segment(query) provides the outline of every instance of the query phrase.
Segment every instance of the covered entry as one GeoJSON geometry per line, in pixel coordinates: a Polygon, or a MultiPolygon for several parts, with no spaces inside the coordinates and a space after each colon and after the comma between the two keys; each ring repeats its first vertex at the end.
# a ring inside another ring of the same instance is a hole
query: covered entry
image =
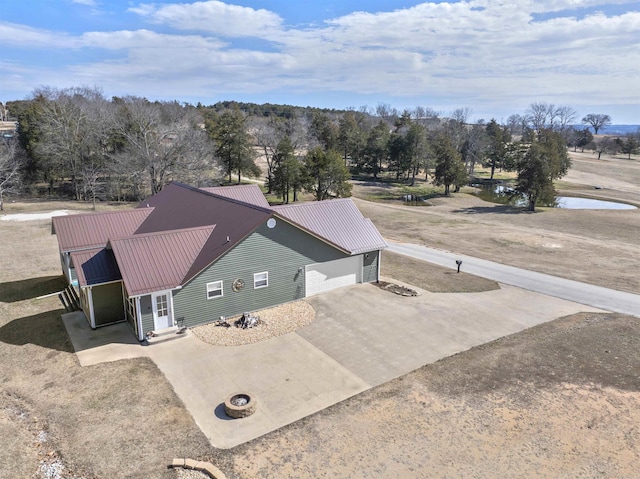
{"type": "Polygon", "coordinates": [[[362,255],[347,257],[347,258],[309,265],[305,267],[305,296],[310,296],[331,290],[337,288],[362,282],[362,255]]]}

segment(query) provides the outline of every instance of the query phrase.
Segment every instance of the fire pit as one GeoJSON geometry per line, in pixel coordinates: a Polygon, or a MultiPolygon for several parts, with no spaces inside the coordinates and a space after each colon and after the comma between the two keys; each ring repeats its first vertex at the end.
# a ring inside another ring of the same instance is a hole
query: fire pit
{"type": "Polygon", "coordinates": [[[252,415],[256,409],[256,400],[246,393],[236,393],[229,396],[224,402],[225,412],[229,417],[236,418],[243,418],[252,415]]]}

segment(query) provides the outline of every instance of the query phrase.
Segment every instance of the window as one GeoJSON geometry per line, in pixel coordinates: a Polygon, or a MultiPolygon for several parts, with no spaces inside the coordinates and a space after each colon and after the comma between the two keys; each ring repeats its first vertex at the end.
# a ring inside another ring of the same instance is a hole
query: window
{"type": "Polygon", "coordinates": [[[223,282],[221,281],[217,281],[215,282],[211,282],[206,285],[207,289],[207,298],[210,299],[223,296],[223,282]]]}
{"type": "Polygon", "coordinates": [[[268,286],[268,272],[262,272],[260,273],[255,273],[254,276],[254,289],[262,288],[268,286]]]}
{"type": "Polygon", "coordinates": [[[164,295],[159,295],[155,297],[155,302],[157,314],[158,317],[163,317],[168,316],[168,303],[167,294],[162,294],[164,295]]]}

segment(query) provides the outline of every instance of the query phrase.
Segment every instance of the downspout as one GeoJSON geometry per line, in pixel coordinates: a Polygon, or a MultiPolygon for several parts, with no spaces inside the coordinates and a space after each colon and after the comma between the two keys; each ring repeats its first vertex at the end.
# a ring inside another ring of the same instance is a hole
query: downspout
{"type": "Polygon", "coordinates": [[[381,262],[382,250],[378,250],[378,254],[377,271],[377,277],[376,282],[379,283],[380,281],[381,262]]]}

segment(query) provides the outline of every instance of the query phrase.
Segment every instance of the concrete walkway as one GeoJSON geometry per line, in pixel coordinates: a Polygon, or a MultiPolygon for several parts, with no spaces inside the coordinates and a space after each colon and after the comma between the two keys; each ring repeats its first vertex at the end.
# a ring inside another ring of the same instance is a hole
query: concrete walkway
{"type": "Polygon", "coordinates": [[[145,347],[137,344],[125,323],[92,331],[81,313],[65,314],[63,318],[81,365],[144,356],[151,358],[163,373],[213,446],[222,449],[235,447],[332,405],[370,388],[447,356],[538,324],[581,311],[598,311],[579,304],[505,285],[501,290],[481,293],[437,294],[421,291],[419,297],[400,297],[368,283],[337,290],[308,299],[317,312],[316,321],[296,332],[255,344],[235,347],[215,347],[202,342],[189,332],[178,339],[145,347]],[[231,421],[224,413],[223,402],[227,396],[239,392],[250,393],[258,402],[258,411],[250,417],[231,421]]]}

